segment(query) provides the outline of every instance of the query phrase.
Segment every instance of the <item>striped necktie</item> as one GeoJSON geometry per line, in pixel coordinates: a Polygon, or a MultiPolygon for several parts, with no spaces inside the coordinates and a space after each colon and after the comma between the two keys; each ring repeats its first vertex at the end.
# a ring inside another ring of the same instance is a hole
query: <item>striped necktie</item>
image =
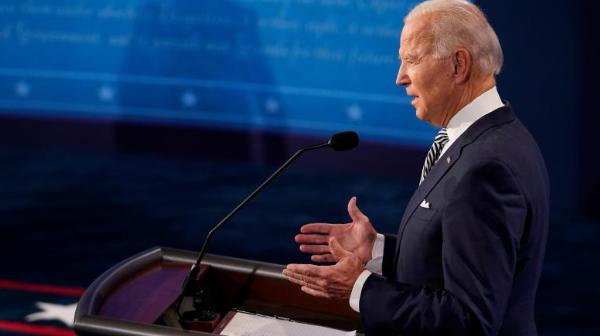
{"type": "Polygon", "coordinates": [[[446,128],[442,128],[437,134],[431,147],[427,154],[422,170],[421,177],[419,184],[421,184],[433,166],[438,160],[443,149],[445,145],[449,140],[446,128]]]}

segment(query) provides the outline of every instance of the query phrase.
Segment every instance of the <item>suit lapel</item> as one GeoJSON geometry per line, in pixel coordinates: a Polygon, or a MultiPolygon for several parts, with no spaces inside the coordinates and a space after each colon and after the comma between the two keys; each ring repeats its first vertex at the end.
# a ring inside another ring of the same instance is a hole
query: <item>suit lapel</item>
{"type": "Polygon", "coordinates": [[[399,251],[398,247],[401,242],[403,233],[407,223],[416,209],[424,199],[428,196],[431,191],[440,181],[449,170],[460,158],[464,148],[477,139],[483,133],[490,128],[515,120],[515,116],[507,101],[506,105],[486,115],[477,121],[463,133],[439,159],[425,179],[417,189],[409,201],[405,211],[399,228],[396,252],[396,258],[399,251]]]}
{"type": "Polygon", "coordinates": [[[399,236],[401,236],[403,232],[406,223],[420,204],[446,173],[459,158],[463,148],[458,143],[454,143],[442,156],[432,168],[430,172],[425,179],[419,186],[411,198],[404,213],[399,232],[399,236]]]}

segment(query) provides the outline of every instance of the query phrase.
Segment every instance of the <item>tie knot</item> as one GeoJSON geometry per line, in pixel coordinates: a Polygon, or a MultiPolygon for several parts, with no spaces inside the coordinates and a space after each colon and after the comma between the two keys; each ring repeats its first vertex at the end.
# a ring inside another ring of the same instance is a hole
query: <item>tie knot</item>
{"type": "Polygon", "coordinates": [[[449,140],[446,128],[441,128],[434,140],[435,143],[446,144],[449,140]]]}
{"type": "Polygon", "coordinates": [[[439,158],[444,147],[449,140],[446,128],[442,128],[438,133],[435,138],[433,143],[428,153],[423,167],[420,182],[421,184],[427,175],[439,158]]]}

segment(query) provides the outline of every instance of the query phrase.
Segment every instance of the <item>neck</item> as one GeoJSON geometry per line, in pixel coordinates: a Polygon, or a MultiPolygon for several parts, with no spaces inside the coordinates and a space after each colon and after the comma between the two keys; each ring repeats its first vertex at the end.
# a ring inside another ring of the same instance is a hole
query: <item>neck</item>
{"type": "Polygon", "coordinates": [[[452,105],[452,107],[447,109],[448,113],[445,114],[441,123],[441,127],[446,127],[451,119],[460,111],[467,105],[482,94],[492,88],[496,85],[495,78],[492,74],[489,76],[477,81],[467,82],[462,89],[457,97],[456,101],[452,105]]]}

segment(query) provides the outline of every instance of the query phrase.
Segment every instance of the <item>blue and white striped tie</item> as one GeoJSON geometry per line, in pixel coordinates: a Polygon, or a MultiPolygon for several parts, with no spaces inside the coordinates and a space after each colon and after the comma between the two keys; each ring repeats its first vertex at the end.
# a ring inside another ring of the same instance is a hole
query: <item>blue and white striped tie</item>
{"type": "Polygon", "coordinates": [[[419,184],[421,184],[433,166],[438,160],[443,149],[445,145],[449,140],[446,128],[442,128],[437,134],[431,147],[427,154],[422,170],[421,177],[419,184]]]}

